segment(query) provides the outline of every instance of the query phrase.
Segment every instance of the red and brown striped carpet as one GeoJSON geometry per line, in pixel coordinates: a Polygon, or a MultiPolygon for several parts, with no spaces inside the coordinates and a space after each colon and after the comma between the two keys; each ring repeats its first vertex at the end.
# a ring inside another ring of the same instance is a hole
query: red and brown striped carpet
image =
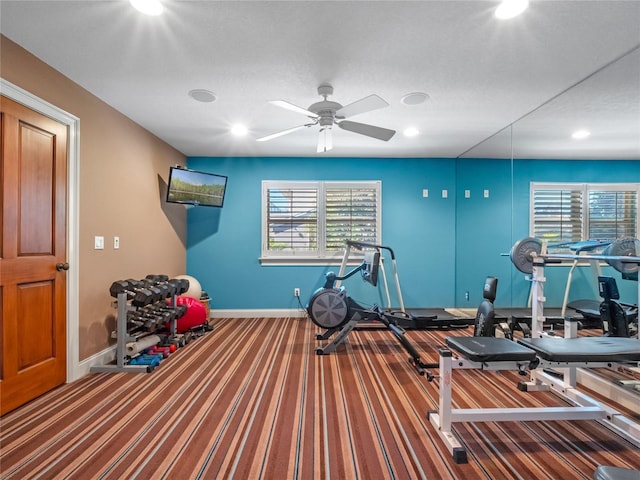
{"type": "MultiPolygon", "coordinates": [[[[295,318],[218,319],[214,331],[193,342],[168,359],[152,374],[94,374],[60,388],[1,418],[0,479],[42,478],[105,479],[331,479],[590,479],[599,463],[640,469],[639,450],[594,421],[456,424],[455,430],[468,450],[469,464],[456,465],[424,414],[437,406],[438,384],[417,375],[407,362],[407,355],[388,330],[354,331],[335,355],[315,356],[317,326],[308,320],[295,318]]],[[[520,377],[514,372],[456,371],[453,403],[460,407],[560,405],[558,398],[549,393],[521,393],[515,386],[520,377]]],[[[437,347],[448,332],[414,331],[406,333],[427,361],[437,361],[437,347]]]]}

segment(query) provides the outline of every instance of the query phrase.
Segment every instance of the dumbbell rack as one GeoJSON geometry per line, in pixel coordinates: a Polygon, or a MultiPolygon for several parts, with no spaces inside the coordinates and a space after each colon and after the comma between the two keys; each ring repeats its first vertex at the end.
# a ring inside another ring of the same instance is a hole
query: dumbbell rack
{"type": "MultiPolygon", "coordinates": [[[[115,364],[97,365],[90,368],[90,373],[114,373],[118,372],[141,373],[149,373],[153,371],[155,367],[150,365],[133,365],[126,362],[127,353],[126,348],[127,343],[137,341],[154,332],[148,332],[138,335],[130,335],[127,328],[127,312],[134,310],[138,307],[129,304],[127,293],[123,292],[118,294],[116,304],[117,313],[116,332],[116,353],[115,364]]],[[[170,338],[173,339],[179,336],[175,333],[177,319],[171,319],[170,330],[170,338]]],[[[176,306],[176,295],[173,295],[172,301],[172,305],[176,306]]]]}

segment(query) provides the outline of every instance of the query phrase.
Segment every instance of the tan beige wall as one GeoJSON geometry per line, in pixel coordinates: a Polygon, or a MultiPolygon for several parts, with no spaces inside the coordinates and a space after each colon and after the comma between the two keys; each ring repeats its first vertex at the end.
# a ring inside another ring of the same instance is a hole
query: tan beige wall
{"type": "Polygon", "coordinates": [[[115,327],[115,311],[110,305],[109,287],[114,280],[126,278],[140,278],[149,273],[163,273],[174,276],[186,272],[186,211],[184,206],[165,204],[163,200],[169,167],[176,164],[184,165],[185,156],[156,137],[7,38],[0,35],[0,77],[80,118],[79,265],[70,266],[79,269],[79,351],[81,360],[104,349],[111,343],[110,333],[115,327]],[[105,236],[105,250],[94,250],[94,235],[105,236]],[[120,250],[113,250],[113,236],[120,236],[120,250]]]}

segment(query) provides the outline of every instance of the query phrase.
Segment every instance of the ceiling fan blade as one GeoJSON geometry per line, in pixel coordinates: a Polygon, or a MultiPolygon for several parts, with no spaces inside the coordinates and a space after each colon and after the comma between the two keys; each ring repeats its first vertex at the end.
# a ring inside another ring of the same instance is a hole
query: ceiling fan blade
{"type": "Polygon", "coordinates": [[[329,152],[332,148],[332,130],[329,128],[322,128],[319,133],[317,149],[317,153],[329,152]]]}
{"type": "Polygon", "coordinates": [[[381,108],[389,106],[389,104],[379,96],[373,94],[356,101],[337,110],[336,113],[336,117],[341,118],[346,118],[381,108]]]}
{"type": "Polygon", "coordinates": [[[342,121],[338,123],[339,127],[345,130],[364,135],[381,140],[386,141],[390,140],[396,132],[393,130],[366,124],[350,121],[342,121]]]}
{"type": "Polygon", "coordinates": [[[318,118],[318,115],[308,110],[290,103],[282,100],[274,100],[268,102],[282,108],[314,118],[318,118]]]}
{"type": "Polygon", "coordinates": [[[256,141],[267,141],[288,134],[306,127],[311,126],[308,124],[304,124],[306,125],[302,125],[298,126],[282,131],[266,136],[259,138],[256,139],[256,141]]]}

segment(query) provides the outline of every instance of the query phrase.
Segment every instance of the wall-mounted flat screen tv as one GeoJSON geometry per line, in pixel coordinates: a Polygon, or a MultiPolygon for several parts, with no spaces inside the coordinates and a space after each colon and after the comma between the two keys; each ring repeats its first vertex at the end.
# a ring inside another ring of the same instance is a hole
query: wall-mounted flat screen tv
{"type": "Polygon", "coordinates": [[[226,190],[227,180],[226,176],[210,173],[202,172],[176,167],[171,167],[170,171],[166,201],[172,203],[178,203],[202,206],[219,207],[223,207],[226,190]]]}

